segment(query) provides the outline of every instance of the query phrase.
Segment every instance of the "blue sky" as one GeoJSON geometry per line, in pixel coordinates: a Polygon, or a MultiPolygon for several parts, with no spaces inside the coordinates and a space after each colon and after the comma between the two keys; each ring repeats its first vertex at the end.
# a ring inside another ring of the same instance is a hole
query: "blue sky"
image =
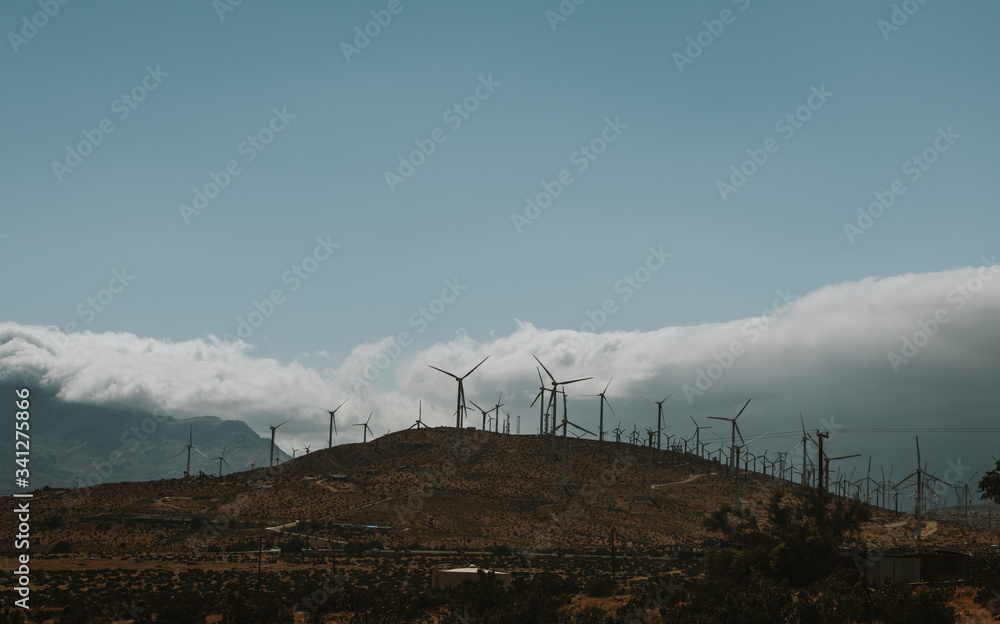
{"type": "MultiPolygon", "coordinates": [[[[348,64],[340,48],[386,4],[354,2],[281,5],[245,2],[220,20],[209,1],[159,5],[68,4],[26,44],[2,56],[7,85],[4,164],[7,201],[4,288],[13,293],[31,283],[30,295],[6,299],[5,317],[25,323],[62,325],[77,320],[76,305],[107,282],[111,269],[126,267],[137,276],[129,292],[85,328],[131,332],[176,340],[235,331],[236,319],[277,286],[284,271],[311,251],[314,237],[330,235],[342,252],[266,322],[261,350],[282,360],[319,347],[337,353],[407,326],[410,314],[435,296],[445,278],[459,277],[470,286],[465,300],[421,337],[429,342],[464,328],[473,336],[511,331],[515,317],[549,328],[579,326],[587,309],[657,244],[674,254],[670,267],[608,326],[623,330],[727,320],[758,312],[776,287],[804,292],[843,280],[968,266],[995,248],[996,215],[988,175],[996,161],[996,43],[988,28],[1000,9],[988,2],[924,6],[885,42],[876,22],[891,15],[891,2],[815,6],[685,2],[681,7],[584,3],[553,31],[544,14],[558,3],[428,4],[404,1],[400,13],[348,64]],[[939,127],[951,127],[963,137],[871,230],[851,244],[841,226],[901,174],[902,163],[931,144],[939,127]],[[569,164],[570,153],[600,134],[606,116],[619,117],[629,128],[533,223],[518,235],[509,216],[569,164]],[[274,106],[297,116],[203,213],[186,225],[177,208],[237,154],[237,146],[268,123],[274,106]],[[714,185],[771,136],[782,144],[758,173],[724,203],[714,185]],[[383,175],[438,126],[449,136],[411,178],[390,192],[383,175]],[[59,183],[50,164],[107,116],[117,128],[59,183]],[[672,57],[727,8],[736,18],[703,53],[680,73],[672,57]],[[834,94],[790,140],[775,131],[775,121],[802,105],[819,84],[834,94]],[[456,131],[443,121],[443,111],[473,94],[480,75],[502,83],[456,131]],[[141,82],[148,65],[170,74],[122,121],[111,110],[112,101],[141,82]]],[[[5,4],[0,19],[12,32],[39,7],[22,2],[5,4]]]]}
{"type": "Polygon", "coordinates": [[[627,332],[733,321],[762,314],[783,288],[801,297],[823,287],[875,277],[932,273],[979,265],[997,251],[998,214],[992,178],[998,164],[996,3],[896,3],[919,9],[892,32],[879,27],[894,16],[894,2],[765,3],[755,0],[666,3],[584,2],[554,28],[545,11],[559,11],[559,2],[441,3],[401,0],[400,11],[348,62],[343,50],[390,2],[245,2],[220,16],[213,2],[69,3],[23,42],[16,37],[40,9],[36,2],[4,2],[0,16],[8,47],[0,54],[4,83],[0,177],[5,199],[0,242],[0,320],[181,343],[229,333],[277,288],[282,302],[247,339],[253,355],[288,363],[304,354],[326,353],[314,367],[339,366],[356,350],[407,330],[420,351],[466,336],[477,342],[516,333],[519,320],[545,330],[578,329],[609,298],[618,305],[599,330],[627,332]],[[234,159],[240,169],[209,207],[186,220],[179,209],[234,159]],[[849,236],[843,227],[898,179],[907,189],[863,233],[849,236]],[[518,230],[511,218],[566,169],[573,178],[538,218],[518,230]],[[717,185],[771,139],[777,148],[739,190],[722,199],[717,185]],[[57,175],[52,167],[108,117],[115,127],[74,170],[57,175]],[[444,138],[405,181],[390,189],[385,176],[438,129],[444,138]],[[626,301],[615,283],[645,265],[651,247],[672,255],[626,301]],[[609,118],[627,126],[583,172],[572,154],[601,135],[609,118]],[[297,289],[281,278],[315,252],[318,237],[339,245],[297,289]],[[948,130],[957,135],[915,182],[903,167],[948,130]],[[243,142],[271,124],[275,108],[294,116],[250,162],[243,142]],[[831,93],[790,136],[775,124],[807,103],[815,88],[831,93]],[[466,288],[425,326],[413,317],[440,296],[449,279],[466,288]],[[123,267],[135,278],[99,312],[89,304],[123,267]],[[141,84],[151,68],[160,78],[124,119],[119,97],[141,84]],[[712,43],[680,71],[675,56],[700,37],[712,43]],[[465,100],[476,106],[456,129],[445,112],[465,100]]]}

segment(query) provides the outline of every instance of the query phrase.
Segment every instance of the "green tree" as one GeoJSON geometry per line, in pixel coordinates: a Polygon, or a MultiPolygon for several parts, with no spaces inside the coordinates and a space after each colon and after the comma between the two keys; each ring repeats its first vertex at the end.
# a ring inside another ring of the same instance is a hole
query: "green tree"
{"type": "Polygon", "coordinates": [[[995,503],[1000,504],[1000,460],[998,460],[994,468],[983,475],[978,484],[978,491],[983,494],[983,498],[987,499],[995,503]]]}

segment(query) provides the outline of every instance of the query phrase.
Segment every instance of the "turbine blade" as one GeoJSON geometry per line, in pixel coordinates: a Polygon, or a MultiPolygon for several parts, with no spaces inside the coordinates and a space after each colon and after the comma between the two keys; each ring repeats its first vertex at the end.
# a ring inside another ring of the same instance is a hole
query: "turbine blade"
{"type": "Polygon", "coordinates": [[[532,402],[529,407],[533,407],[533,406],[542,395],[543,391],[542,389],[536,396],[534,400],[532,402]]]}
{"type": "Polygon", "coordinates": [[[610,385],[611,381],[612,380],[613,380],[614,375],[612,375],[604,390],[601,394],[603,395],[607,390],[610,385]]]}
{"type": "Polygon", "coordinates": [[[589,377],[585,378],[582,378],[569,381],[561,382],[559,382],[559,385],[566,385],[582,381],[593,379],[593,377],[589,377]]]}
{"type": "Polygon", "coordinates": [[[440,372],[444,373],[456,379],[457,380],[461,379],[460,378],[452,373],[439,368],[434,366],[429,365],[430,368],[437,370],[440,372]]]}
{"type": "Polygon", "coordinates": [[[472,374],[478,367],[487,360],[489,356],[485,358],[478,364],[462,377],[462,380],[472,374]]]}
{"type": "Polygon", "coordinates": [[[733,418],[734,421],[739,418],[739,417],[743,412],[745,410],[749,403],[752,399],[748,399],[747,403],[741,409],[734,419],[733,418]]]}
{"type": "Polygon", "coordinates": [[[554,376],[551,373],[537,357],[537,356],[533,355],[534,358],[545,371],[552,381],[554,383],[556,383],[554,376]]]}

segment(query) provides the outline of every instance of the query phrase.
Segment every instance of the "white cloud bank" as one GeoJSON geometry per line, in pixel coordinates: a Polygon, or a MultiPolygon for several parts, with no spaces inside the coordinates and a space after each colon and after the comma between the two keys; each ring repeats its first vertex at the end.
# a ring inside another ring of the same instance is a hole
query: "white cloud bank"
{"type": "MultiPolygon", "coordinates": [[[[731,415],[749,397],[754,401],[740,421],[744,433],[798,430],[798,411],[805,412],[807,426],[816,429],[820,418],[850,427],[1000,426],[994,417],[1000,404],[1000,278],[1000,265],[835,284],[798,298],[776,292],[775,307],[759,318],[659,330],[590,334],[567,330],[544,330],[522,321],[510,335],[479,342],[465,335],[421,350],[385,342],[358,345],[338,368],[303,365],[323,356],[287,363],[253,356],[251,344],[227,344],[212,336],[174,343],[125,333],[63,333],[57,328],[0,322],[0,382],[18,383],[22,373],[67,401],[152,408],[157,404],[178,417],[210,414],[245,421],[259,433],[267,433],[267,425],[294,416],[285,430],[287,444],[323,446],[328,418],[321,409],[351,399],[338,415],[339,442],[360,441],[360,427],[350,427],[373,411],[372,428],[376,436],[412,425],[421,399],[425,423],[451,425],[456,383],[427,365],[463,374],[486,356],[491,356],[466,382],[467,397],[486,407],[503,390],[506,409],[522,416],[521,432],[536,432],[538,408],[527,408],[539,386],[533,353],[561,380],[592,376],[596,379],[571,386],[570,418],[594,431],[597,427],[597,400],[578,396],[599,392],[614,374],[608,396],[618,416],[607,415],[606,431],[620,420],[631,432],[632,418],[647,426],[655,419],[655,408],[637,397],[658,399],[677,389],[665,406],[669,420],[685,421],[673,430],[687,437],[692,427],[686,416],[731,415]],[[376,384],[362,383],[366,371],[376,384]]],[[[844,436],[830,439],[833,450],[884,454],[887,446],[899,447],[880,463],[910,463],[912,436],[844,436]]],[[[975,457],[982,468],[997,450],[998,434],[928,439],[941,460],[975,457]]],[[[791,437],[766,443],[777,451],[791,447],[798,439],[791,437]]],[[[469,424],[479,425],[478,411],[469,424]]]]}

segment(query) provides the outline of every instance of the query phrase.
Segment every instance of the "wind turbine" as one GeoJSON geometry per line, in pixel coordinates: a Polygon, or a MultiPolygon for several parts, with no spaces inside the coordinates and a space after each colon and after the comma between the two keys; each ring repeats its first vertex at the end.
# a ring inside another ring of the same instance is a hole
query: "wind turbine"
{"type": "Polygon", "coordinates": [[[659,435],[663,429],[670,427],[677,423],[673,423],[673,424],[662,427],[655,431],[651,428],[647,428],[649,450],[648,459],[647,482],[647,498],[652,500],[652,475],[653,453],[653,435],[659,435]]]}
{"type": "MultiPolygon", "coordinates": [[[[186,446],[187,456],[187,462],[184,477],[190,477],[190,465],[191,451],[192,449],[208,459],[200,450],[193,446],[193,425],[189,425],[189,442],[186,446]]],[[[185,452],[184,449],[173,457],[179,456],[185,452]]]]}
{"type": "Polygon", "coordinates": [[[613,374],[605,388],[600,394],[583,395],[586,396],[595,396],[600,397],[599,435],[599,442],[603,442],[604,438],[603,421],[603,409],[606,402],[608,407],[611,410],[612,414],[616,415],[605,395],[613,377],[613,374]]]}
{"type": "Polygon", "coordinates": [[[460,377],[452,373],[436,367],[430,366],[432,368],[450,376],[457,380],[458,384],[457,396],[456,425],[456,448],[460,442],[460,434],[462,425],[462,421],[465,414],[465,405],[464,380],[476,370],[490,356],[488,356],[464,375],[460,377]]]}
{"type": "MultiPolygon", "coordinates": [[[[556,380],[549,370],[541,362],[534,354],[533,357],[546,372],[552,383],[552,389],[550,392],[550,404],[552,408],[551,412],[553,417],[552,442],[552,451],[555,452],[555,433],[557,428],[554,425],[558,407],[557,400],[558,386],[563,386],[582,381],[591,379],[594,377],[589,377],[560,382],[556,380]]],[[[564,421],[566,420],[565,399],[564,401],[564,421]]]]}
{"type": "MultiPolygon", "coordinates": [[[[738,514],[739,512],[739,476],[740,472],[739,467],[739,456],[742,449],[754,441],[765,435],[767,433],[756,436],[749,441],[744,441],[741,445],[732,444],[731,449],[731,458],[734,458],[736,467],[735,476],[734,508],[738,514]]],[[[716,435],[725,443],[725,439],[717,434],[716,435]]],[[[764,462],[767,461],[765,456],[764,462]]]]}
{"type": "MultiPolygon", "coordinates": [[[[663,402],[670,398],[670,394],[678,391],[672,389],[669,394],[661,401],[652,401],[645,399],[651,403],[656,403],[656,426],[660,428],[656,431],[656,450],[659,450],[663,448],[662,442],[664,441],[660,438],[660,432],[667,428],[663,426],[663,402]]],[[[668,438],[667,442],[667,446],[670,447],[670,441],[668,438]]]]}
{"type": "Polygon", "coordinates": [[[356,423],[352,426],[364,426],[363,433],[363,443],[367,443],[367,433],[372,433],[368,425],[372,416],[373,410],[366,421],[362,423],[356,423]]]}
{"type": "Polygon", "coordinates": [[[285,424],[291,420],[290,418],[277,425],[269,426],[271,433],[270,456],[269,463],[269,467],[273,467],[274,452],[275,442],[275,433],[277,428],[285,424]]]}
{"type": "Polygon", "coordinates": [[[223,476],[222,475],[222,464],[225,463],[226,465],[232,467],[228,463],[224,458],[226,447],[225,443],[222,452],[220,456],[216,458],[210,458],[213,459],[217,459],[220,461],[219,466],[219,477],[223,476]]]}
{"type": "Polygon", "coordinates": [[[473,401],[469,401],[482,413],[482,430],[485,431],[487,430],[487,415],[493,410],[485,410],[473,401]]]}
{"type": "Polygon", "coordinates": [[[541,398],[539,419],[539,434],[542,435],[546,434],[545,428],[543,423],[545,411],[545,405],[544,394],[546,389],[539,369],[536,366],[536,371],[538,374],[540,382],[539,392],[534,399],[529,407],[531,407],[541,398]]]}
{"type": "MultiPolygon", "coordinates": [[[[564,406],[562,423],[559,427],[563,430],[563,437],[561,465],[561,484],[564,490],[566,486],[567,445],[567,436],[568,426],[572,426],[580,431],[594,435],[593,433],[569,421],[567,417],[566,406],[566,394],[563,390],[564,406]]],[[[553,430],[556,431],[558,427],[553,430]]]]}
{"type": "MultiPolygon", "coordinates": [[[[928,473],[921,467],[921,463],[919,447],[919,438],[915,436],[916,443],[917,463],[917,470],[898,482],[892,489],[896,489],[911,478],[916,477],[916,488],[914,494],[914,503],[916,522],[916,539],[918,542],[921,538],[921,507],[923,500],[923,495],[924,477],[948,484],[928,473]]],[[[898,489],[897,491],[897,505],[898,503],[898,489]]]]}
{"type": "Polygon", "coordinates": [[[801,441],[803,446],[803,467],[801,484],[804,488],[808,483],[808,477],[807,462],[808,458],[807,451],[807,440],[811,440],[816,444],[815,440],[807,433],[804,427],[804,419],[800,410],[800,423],[802,430],[803,436],[801,441]]]}
{"type": "Polygon", "coordinates": [[[336,426],[335,415],[338,410],[350,399],[348,398],[332,411],[328,411],[330,418],[330,431],[328,441],[328,448],[332,448],[332,438],[336,431],[336,426]]]}
{"type": "Polygon", "coordinates": [[[255,470],[255,465],[257,460],[259,457],[259,453],[258,453],[253,460],[249,463],[251,471],[255,470]]]}
{"type": "Polygon", "coordinates": [[[502,398],[502,389],[501,391],[498,400],[493,409],[495,410],[494,431],[495,433],[499,432],[499,419],[500,408],[504,405],[500,402],[502,398]]]}
{"type": "Polygon", "coordinates": [[[293,454],[292,458],[294,459],[296,456],[298,450],[302,450],[294,447],[290,448],[293,452],[293,454]]]}
{"type": "MultiPolygon", "coordinates": [[[[746,408],[750,401],[748,398],[748,401],[734,418],[716,417],[707,417],[710,419],[722,420],[731,422],[732,427],[731,446],[736,447],[735,443],[736,435],[739,434],[742,443],[743,439],[738,427],[737,420],[746,408]]],[[[733,460],[733,454],[730,454],[729,463],[728,461],[730,473],[732,473],[734,467],[733,460]]]]}
{"type": "Polygon", "coordinates": [[[829,466],[831,461],[846,459],[861,456],[860,452],[852,455],[833,457],[824,457],[825,464],[825,468],[824,472],[825,476],[824,483],[825,483],[825,487],[824,491],[829,491],[829,466]]]}
{"type": "Polygon", "coordinates": [[[967,524],[970,523],[969,508],[971,504],[971,497],[969,493],[969,483],[978,475],[978,471],[962,485],[963,493],[964,514],[967,524]]]}
{"type": "Polygon", "coordinates": [[[689,414],[689,417],[692,421],[695,426],[695,448],[696,454],[701,455],[700,438],[700,429],[710,429],[710,426],[698,426],[695,420],[689,414]]]}
{"type": "Polygon", "coordinates": [[[408,428],[409,429],[415,428],[427,427],[422,421],[422,401],[420,401],[418,405],[418,418],[415,423],[408,428]]]}
{"type": "Polygon", "coordinates": [[[620,426],[620,420],[616,429],[612,430],[612,433],[614,433],[616,438],[616,444],[620,444],[621,439],[621,435],[626,430],[623,430],[620,426]]]}

